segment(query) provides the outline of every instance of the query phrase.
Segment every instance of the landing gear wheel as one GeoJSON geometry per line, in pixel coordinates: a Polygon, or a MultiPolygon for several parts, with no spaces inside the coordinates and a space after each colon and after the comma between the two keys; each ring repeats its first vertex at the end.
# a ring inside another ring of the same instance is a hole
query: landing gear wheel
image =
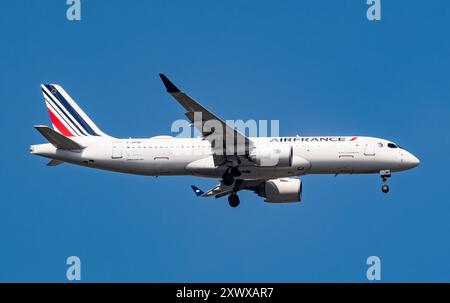
{"type": "Polygon", "coordinates": [[[389,170],[381,170],[380,173],[380,175],[382,179],[383,184],[381,188],[383,193],[388,193],[389,191],[389,187],[387,184],[386,185],[387,179],[391,177],[391,171],[389,170]]]}
{"type": "Polygon", "coordinates": [[[236,207],[240,204],[240,200],[238,195],[234,193],[232,194],[230,194],[228,198],[229,204],[232,208],[236,207]]]}

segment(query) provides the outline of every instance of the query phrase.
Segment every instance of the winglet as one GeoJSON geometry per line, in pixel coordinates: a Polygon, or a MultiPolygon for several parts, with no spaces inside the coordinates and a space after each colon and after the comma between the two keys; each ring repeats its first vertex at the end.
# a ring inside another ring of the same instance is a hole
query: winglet
{"type": "Polygon", "coordinates": [[[167,90],[168,93],[177,93],[181,91],[163,74],[159,74],[160,77],[167,90]]]}
{"type": "Polygon", "coordinates": [[[191,187],[196,195],[198,197],[203,195],[204,193],[204,191],[203,191],[197,187],[193,185],[191,185],[191,187]]]}

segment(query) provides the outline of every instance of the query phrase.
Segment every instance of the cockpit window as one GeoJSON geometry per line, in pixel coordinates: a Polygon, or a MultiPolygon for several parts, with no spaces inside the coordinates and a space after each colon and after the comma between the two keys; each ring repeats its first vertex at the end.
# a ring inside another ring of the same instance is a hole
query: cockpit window
{"type": "Polygon", "coordinates": [[[378,142],[378,144],[377,144],[379,148],[382,148],[384,146],[382,142],[378,142]]]}
{"type": "Polygon", "coordinates": [[[398,148],[398,146],[393,143],[389,143],[386,145],[390,148],[398,148]]]}

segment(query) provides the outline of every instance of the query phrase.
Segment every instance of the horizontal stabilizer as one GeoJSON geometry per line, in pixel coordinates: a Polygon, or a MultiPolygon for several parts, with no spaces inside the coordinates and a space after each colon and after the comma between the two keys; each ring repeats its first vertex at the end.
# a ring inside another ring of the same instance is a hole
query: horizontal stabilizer
{"type": "Polygon", "coordinates": [[[46,126],[34,126],[34,128],[40,132],[52,145],[59,149],[74,150],[79,150],[84,148],[83,146],[76,142],[68,138],[56,131],[46,126]]]}
{"type": "Polygon", "coordinates": [[[51,160],[47,163],[48,164],[46,165],[51,167],[60,165],[64,163],[64,161],[53,159],[51,160]]]}

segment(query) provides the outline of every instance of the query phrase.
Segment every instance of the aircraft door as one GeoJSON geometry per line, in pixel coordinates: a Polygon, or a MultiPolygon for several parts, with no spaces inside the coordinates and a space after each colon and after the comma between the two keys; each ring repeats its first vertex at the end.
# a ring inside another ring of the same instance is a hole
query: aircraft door
{"type": "Polygon", "coordinates": [[[375,144],[376,146],[375,142],[370,142],[366,143],[364,154],[366,156],[375,156],[375,144]]]}
{"type": "Polygon", "coordinates": [[[123,157],[122,152],[122,143],[120,142],[113,142],[112,147],[112,159],[119,159],[123,157]]]}

